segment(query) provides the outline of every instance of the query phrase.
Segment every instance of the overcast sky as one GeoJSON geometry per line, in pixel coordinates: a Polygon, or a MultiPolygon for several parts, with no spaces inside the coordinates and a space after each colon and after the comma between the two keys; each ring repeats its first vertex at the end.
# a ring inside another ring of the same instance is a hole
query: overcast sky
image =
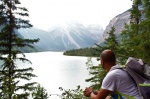
{"type": "Polygon", "coordinates": [[[22,6],[28,8],[30,16],[29,16],[31,24],[32,24],[36,27],[47,30],[50,27],[57,24],[62,24],[68,22],[79,22],[83,24],[99,24],[105,29],[106,26],[108,25],[109,21],[117,15],[129,9],[132,5],[132,1],[130,0],[20,0],[22,4],[22,6]]]}

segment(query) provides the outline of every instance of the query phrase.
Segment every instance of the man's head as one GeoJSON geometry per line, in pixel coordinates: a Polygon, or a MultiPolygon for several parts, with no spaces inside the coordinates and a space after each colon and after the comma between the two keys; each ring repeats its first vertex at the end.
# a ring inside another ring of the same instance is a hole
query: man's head
{"type": "Polygon", "coordinates": [[[112,66],[116,65],[116,58],[114,53],[112,52],[114,51],[108,50],[104,50],[101,54],[100,56],[101,60],[101,64],[104,69],[108,69],[109,67],[109,70],[112,66]]]}

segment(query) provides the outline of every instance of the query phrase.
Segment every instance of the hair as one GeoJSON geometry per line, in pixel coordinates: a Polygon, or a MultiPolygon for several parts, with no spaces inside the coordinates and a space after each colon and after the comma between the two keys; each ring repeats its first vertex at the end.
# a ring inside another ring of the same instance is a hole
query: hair
{"type": "Polygon", "coordinates": [[[116,58],[114,52],[110,50],[104,50],[101,54],[100,56],[104,62],[111,63],[115,63],[116,62],[116,58]]]}

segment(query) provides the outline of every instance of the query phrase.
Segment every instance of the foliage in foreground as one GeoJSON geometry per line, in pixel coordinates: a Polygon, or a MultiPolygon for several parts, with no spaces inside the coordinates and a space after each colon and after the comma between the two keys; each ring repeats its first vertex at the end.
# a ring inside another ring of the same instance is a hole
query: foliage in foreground
{"type": "Polygon", "coordinates": [[[90,99],[88,98],[83,95],[83,90],[79,87],[81,86],[77,86],[77,89],[64,89],[61,87],[59,87],[60,91],[62,91],[61,98],[64,99],[90,99]]]}
{"type": "Polygon", "coordinates": [[[93,58],[88,58],[86,65],[87,65],[87,70],[89,70],[89,72],[90,78],[89,78],[84,81],[89,82],[90,82],[91,85],[88,87],[91,87],[95,90],[99,90],[101,86],[104,76],[105,78],[106,72],[102,67],[100,64],[98,66],[94,66],[91,59],[93,58]]]}

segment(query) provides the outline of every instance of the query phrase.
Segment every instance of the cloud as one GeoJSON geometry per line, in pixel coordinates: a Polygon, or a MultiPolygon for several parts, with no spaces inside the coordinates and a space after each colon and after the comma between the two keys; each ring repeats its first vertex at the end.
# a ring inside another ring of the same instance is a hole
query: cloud
{"type": "Polygon", "coordinates": [[[125,11],[130,8],[131,8],[132,2],[129,0],[21,0],[22,4],[29,9],[30,19],[32,24],[37,27],[45,29],[55,24],[61,24],[65,22],[77,20],[76,21],[82,22],[84,24],[92,24],[96,23],[101,25],[105,28],[106,26],[112,18],[121,13],[125,11]]]}

